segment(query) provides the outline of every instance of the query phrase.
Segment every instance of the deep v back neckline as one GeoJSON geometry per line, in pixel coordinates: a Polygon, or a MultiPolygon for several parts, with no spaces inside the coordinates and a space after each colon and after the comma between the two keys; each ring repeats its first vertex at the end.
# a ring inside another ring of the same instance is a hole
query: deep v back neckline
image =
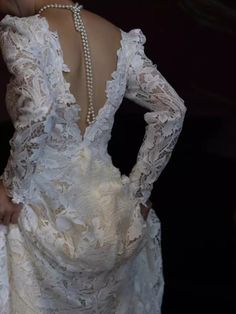
{"type": "MultiPolygon", "coordinates": [[[[120,32],[120,47],[116,50],[117,61],[115,70],[111,74],[111,79],[108,79],[105,84],[106,88],[105,87],[106,100],[104,104],[99,109],[95,118],[94,122],[86,127],[85,130],[81,130],[79,123],[77,123],[79,133],[81,142],[87,141],[86,140],[90,131],[97,126],[98,122],[104,113],[107,109],[110,103],[109,85],[117,83],[115,79],[120,70],[121,55],[123,47],[124,34],[123,30],[119,28],[120,32]]],[[[47,30],[52,37],[57,40],[57,45],[59,49],[60,56],[62,60],[63,66],[70,71],[70,67],[64,62],[64,57],[62,47],[60,41],[58,32],[50,30],[48,21],[47,21],[46,17],[39,15],[41,14],[36,14],[35,16],[44,22],[47,30]]],[[[74,105],[78,106],[80,113],[81,109],[81,105],[77,102],[75,97],[70,89],[71,85],[65,78],[63,74],[63,69],[62,67],[61,72],[63,83],[65,89],[70,98],[70,99],[74,99],[74,105]]],[[[78,117],[78,121],[80,120],[80,114],[78,117]]]]}

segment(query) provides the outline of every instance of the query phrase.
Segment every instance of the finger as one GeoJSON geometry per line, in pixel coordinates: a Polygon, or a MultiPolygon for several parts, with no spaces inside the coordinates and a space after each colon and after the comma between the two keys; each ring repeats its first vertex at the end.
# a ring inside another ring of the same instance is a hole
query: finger
{"type": "Polygon", "coordinates": [[[143,211],[144,209],[144,211],[149,209],[150,208],[144,205],[145,204],[140,203],[140,206],[143,211]]]}
{"type": "Polygon", "coordinates": [[[11,218],[11,213],[8,213],[8,212],[4,214],[3,220],[3,224],[8,226],[11,218]]]}
{"type": "Polygon", "coordinates": [[[141,213],[144,219],[146,220],[147,217],[149,212],[149,208],[144,206],[143,204],[140,204],[141,208],[141,213]]]}
{"type": "Polygon", "coordinates": [[[148,199],[146,203],[149,209],[150,208],[152,207],[152,202],[148,199]]]}
{"type": "Polygon", "coordinates": [[[11,216],[11,221],[13,217],[14,218],[14,222],[16,218],[17,220],[21,212],[22,206],[17,205],[14,210],[11,216]]]}
{"type": "Polygon", "coordinates": [[[148,213],[150,209],[146,207],[145,206],[142,210],[144,214],[147,214],[148,213]]]}
{"type": "Polygon", "coordinates": [[[142,203],[139,204],[147,208],[152,208],[152,202],[148,199],[145,204],[147,205],[145,205],[142,203]]]}
{"type": "Polygon", "coordinates": [[[19,223],[18,222],[18,218],[19,218],[20,211],[17,212],[17,211],[13,213],[11,217],[10,223],[15,224],[19,223]]]}
{"type": "Polygon", "coordinates": [[[18,211],[22,209],[23,205],[21,203],[19,204],[12,203],[12,206],[15,208],[13,209],[18,211]]]}
{"type": "Polygon", "coordinates": [[[141,203],[140,206],[143,211],[150,211],[148,210],[152,207],[146,206],[141,203]]]}
{"type": "Polygon", "coordinates": [[[142,213],[142,216],[145,221],[146,219],[147,221],[148,213],[142,213]]]}

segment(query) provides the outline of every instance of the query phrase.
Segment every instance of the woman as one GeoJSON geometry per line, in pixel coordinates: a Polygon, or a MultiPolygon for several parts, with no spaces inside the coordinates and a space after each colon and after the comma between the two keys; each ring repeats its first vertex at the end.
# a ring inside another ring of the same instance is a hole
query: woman
{"type": "Polygon", "coordinates": [[[153,209],[149,210],[148,200],[154,183],[167,163],[181,131],[186,109],[184,102],[164,78],[144,52],[145,37],[140,28],[125,32],[101,17],[86,10],[69,0],[61,0],[56,3],[66,6],[59,7],[49,0],[0,0],[0,11],[7,14],[0,23],[0,41],[3,58],[12,76],[7,88],[6,97],[7,108],[15,128],[15,132],[11,141],[11,153],[2,177],[0,197],[0,264],[1,268],[0,283],[0,313],[100,313],[131,314],[160,313],[163,285],[160,243],[160,225],[153,209]],[[137,157],[137,161],[129,176],[124,175],[113,165],[107,149],[115,114],[124,96],[151,111],[143,115],[147,124],[145,136],[137,157]]]}

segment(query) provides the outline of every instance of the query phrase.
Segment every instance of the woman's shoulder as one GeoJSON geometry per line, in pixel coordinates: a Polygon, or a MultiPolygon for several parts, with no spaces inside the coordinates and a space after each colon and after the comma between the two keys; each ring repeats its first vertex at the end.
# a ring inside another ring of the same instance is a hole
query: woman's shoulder
{"type": "MultiPolygon", "coordinates": [[[[0,22],[0,33],[11,31],[15,33],[18,33],[27,37],[27,36],[38,35],[33,37],[38,38],[40,33],[42,34],[47,31],[50,27],[50,25],[55,28],[60,27],[58,28],[66,27],[67,23],[61,23],[62,17],[65,22],[69,17],[67,12],[63,12],[64,10],[59,14],[51,10],[47,10],[40,14],[36,14],[31,16],[23,17],[14,16],[7,14],[0,22]]],[[[81,12],[81,16],[86,26],[89,30],[90,36],[94,38],[94,40],[100,41],[105,39],[107,41],[111,40],[112,42],[119,41],[122,34],[125,40],[143,44],[146,42],[146,38],[144,34],[140,28],[136,28],[129,30],[125,30],[116,25],[112,22],[104,17],[86,9],[82,9],[81,12]]]]}
{"type": "Polygon", "coordinates": [[[120,33],[123,33],[124,40],[132,41],[135,42],[143,44],[146,42],[146,37],[143,32],[140,28],[135,28],[127,30],[125,30],[104,17],[87,10],[85,10],[85,9],[81,11],[82,16],[84,16],[91,26],[96,37],[99,31],[101,33],[103,37],[108,38],[114,39],[116,36],[119,37],[120,33]]]}
{"type": "Polygon", "coordinates": [[[40,20],[38,16],[20,17],[10,15],[6,15],[0,22],[0,42],[1,54],[4,60],[7,65],[10,72],[13,72],[15,64],[21,59],[21,63],[24,57],[24,63],[34,58],[38,58],[42,59],[41,57],[43,54],[45,47],[48,47],[47,42],[50,42],[50,37],[47,31],[47,24],[41,18],[40,20]]]}
{"type": "MultiPolygon", "coordinates": [[[[125,30],[108,19],[104,17],[89,10],[83,8],[80,12],[83,21],[86,29],[89,34],[91,40],[95,43],[101,43],[105,42],[112,45],[115,43],[120,44],[121,37],[123,37],[124,41],[129,41],[144,44],[146,40],[146,38],[144,34],[140,28],[136,28],[129,30],[125,30]]],[[[53,10],[45,10],[42,14],[48,22],[50,27],[55,30],[64,28],[69,30],[70,26],[71,15],[69,10],[61,10],[57,11],[53,10]],[[65,23],[61,23],[62,19],[65,23]]]]}
{"type": "Polygon", "coordinates": [[[47,33],[48,26],[46,22],[38,15],[29,16],[25,17],[12,16],[7,14],[0,22],[0,40],[4,43],[10,36],[15,42],[15,44],[27,43],[31,43],[32,46],[39,44],[39,43],[44,44],[45,37],[45,33],[47,33]]]}
{"type": "Polygon", "coordinates": [[[102,16],[90,11],[86,9],[82,9],[84,10],[81,10],[81,16],[84,21],[93,29],[95,33],[96,33],[98,29],[101,33],[103,30],[104,34],[105,32],[108,34],[115,34],[119,33],[120,29],[119,27],[109,20],[102,16]]]}

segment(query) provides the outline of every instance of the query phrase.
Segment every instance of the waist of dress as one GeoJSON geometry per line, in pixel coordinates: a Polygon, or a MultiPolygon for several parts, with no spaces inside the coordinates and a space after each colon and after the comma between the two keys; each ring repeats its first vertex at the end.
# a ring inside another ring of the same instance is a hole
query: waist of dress
{"type": "Polygon", "coordinates": [[[58,154],[58,157],[46,155],[37,165],[34,179],[41,187],[49,185],[52,187],[64,186],[63,190],[65,190],[65,186],[73,186],[77,188],[80,186],[97,186],[102,184],[102,183],[115,186],[119,189],[123,188],[124,184],[128,188],[129,179],[126,175],[122,175],[119,169],[113,165],[110,155],[99,156],[94,154],[93,151],[86,147],[79,150],[77,154],[73,154],[71,158],[58,154]]]}
{"type": "Polygon", "coordinates": [[[59,169],[65,169],[69,167],[79,163],[88,165],[95,161],[106,164],[112,164],[112,160],[106,149],[103,147],[95,148],[80,144],[78,145],[73,144],[68,147],[59,150],[57,147],[45,146],[42,157],[38,161],[36,171],[41,171],[44,169],[51,171],[59,169]]]}

